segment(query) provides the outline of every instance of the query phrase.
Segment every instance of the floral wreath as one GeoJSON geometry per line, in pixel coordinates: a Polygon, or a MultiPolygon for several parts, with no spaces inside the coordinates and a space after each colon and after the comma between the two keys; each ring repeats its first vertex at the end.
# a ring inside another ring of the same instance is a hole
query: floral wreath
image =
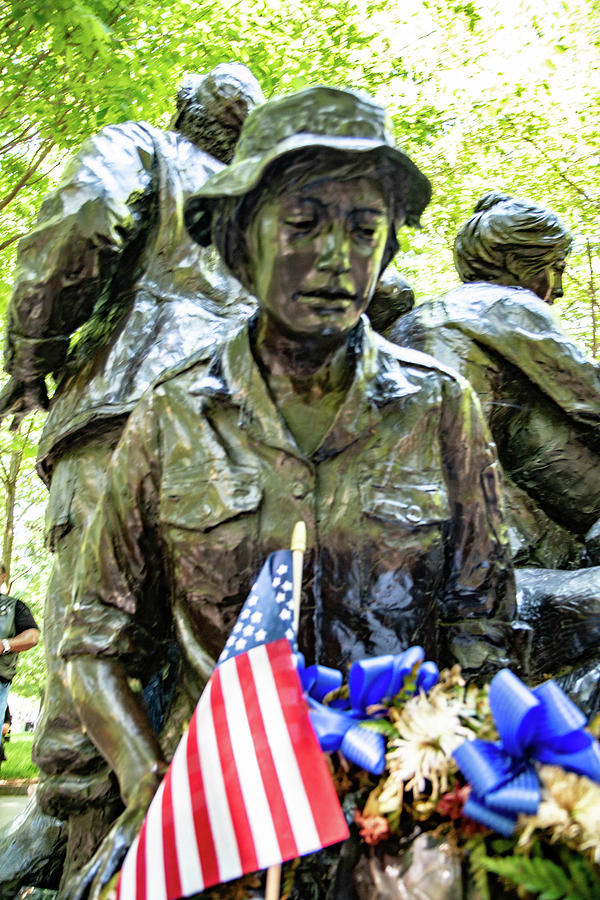
{"type": "Polygon", "coordinates": [[[338,670],[299,664],[299,672],[311,710],[311,718],[323,749],[329,752],[334,781],[345,808],[353,817],[363,842],[371,847],[418,829],[449,840],[467,865],[481,900],[496,896],[558,900],[598,900],[600,896],[600,746],[584,715],[551,679],[531,691],[508,669],[501,670],[487,686],[467,684],[458,665],[439,673],[434,663],[425,661],[421,647],[413,647],[401,654],[362,661],[353,665],[346,684],[338,670]]]}

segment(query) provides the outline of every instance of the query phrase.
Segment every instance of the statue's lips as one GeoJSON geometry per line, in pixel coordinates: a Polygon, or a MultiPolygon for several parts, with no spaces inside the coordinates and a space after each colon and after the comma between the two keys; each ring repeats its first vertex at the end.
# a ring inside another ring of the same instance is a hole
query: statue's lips
{"type": "Polygon", "coordinates": [[[296,294],[295,299],[304,305],[309,306],[320,312],[343,312],[355,303],[355,296],[345,291],[333,291],[324,289],[311,292],[304,292],[296,294]]]}

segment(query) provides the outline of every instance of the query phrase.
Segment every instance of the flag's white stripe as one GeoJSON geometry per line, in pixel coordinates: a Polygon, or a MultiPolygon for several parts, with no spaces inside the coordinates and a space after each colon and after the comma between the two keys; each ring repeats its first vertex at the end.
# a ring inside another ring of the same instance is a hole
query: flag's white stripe
{"type": "Polygon", "coordinates": [[[175,839],[178,866],[183,896],[202,891],[204,884],[201,863],[196,839],[187,764],[187,751],[190,732],[186,732],[177,749],[171,764],[171,793],[174,819],[175,839]]]}
{"type": "Polygon", "coordinates": [[[146,819],[146,899],[151,900],[166,900],[166,885],[164,865],[164,856],[162,836],[162,800],[165,784],[164,778],[153,799],[148,811],[146,819]]]}
{"type": "Polygon", "coordinates": [[[211,830],[213,838],[221,881],[230,880],[243,875],[237,842],[229,808],[218,751],[218,747],[210,701],[213,683],[211,678],[204,691],[198,710],[197,720],[198,743],[201,769],[211,830]]]}
{"type": "Polygon", "coordinates": [[[136,864],[139,840],[139,833],[135,839],[128,852],[121,870],[119,893],[119,900],[135,900],[136,896],[136,864]]]}
{"type": "Polygon", "coordinates": [[[300,856],[321,848],[317,829],[282,710],[266,647],[262,645],[249,655],[261,707],[270,711],[264,718],[265,728],[290,821],[300,856]]]}
{"type": "Polygon", "coordinates": [[[281,854],[256,754],[252,732],[249,725],[245,703],[234,658],[230,662],[221,664],[220,671],[230,738],[245,806],[254,842],[259,870],[281,861],[281,854]]]}

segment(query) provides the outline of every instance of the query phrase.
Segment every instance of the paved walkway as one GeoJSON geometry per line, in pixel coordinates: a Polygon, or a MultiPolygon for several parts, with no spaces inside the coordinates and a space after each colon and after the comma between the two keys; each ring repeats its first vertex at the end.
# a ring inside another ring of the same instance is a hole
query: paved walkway
{"type": "Polygon", "coordinates": [[[21,811],[25,806],[29,798],[25,795],[0,795],[0,829],[4,829],[21,811]]]}

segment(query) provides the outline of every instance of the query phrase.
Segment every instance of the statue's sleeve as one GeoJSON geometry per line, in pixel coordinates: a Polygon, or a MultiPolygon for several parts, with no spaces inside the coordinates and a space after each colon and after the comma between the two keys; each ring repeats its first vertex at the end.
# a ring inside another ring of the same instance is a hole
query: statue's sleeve
{"type": "Polygon", "coordinates": [[[19,381],[29,382],[49,372],[59,373],[65,361],[71,335],[89,318],[96,302],[108,293],[113,276],[123,260],[129,273],[136,261],[127,257],[127,251],[134,248],[150,217],[153,148],[150,128],[139,122],[108,127],[86,142],[68,164],[60,184],[44,201],[35,226],[18,244],[16,278],[7,316],[5,369],[19,381]]]}
{"type": "Polygon", "coordinates": [[[448,537],[448,576],[442,606],[441,628],[447,632],[445,643],[469,676],[485,675],[507,665],[522,671],[525,664],[524,655],[519,644],[527,639],[526,635],[518,634],[512,624],[515,613],[515,584],[507,532],[503,516],[500,481],[500,469],[495,450],[476,395],[466,381],[448,378],[444,383],[445,399],[440,427],[441,449],[451,508],[452,533],[448,537]]]}
{"type": "Polygon", "coordinates": [[[548,306],[527,292],[518,292],[525,294],[529,299],[505,297],[492,304],[486,314],[484,329],[478,321],[471,336],[480,343],[491,348],[526,375],[528,379],[577,422],[600,427],[600,366],[589,358],[555,320],[548,306]]]}
{"type": "Polygon", "coordinates": [[[75,575],[73,605],[67,621],[60,652],[66,658],[84,655],[99,658],[115,659],[124,664],[129,674],[140,676],[147,675],[149,661],[156,662],[168,638],[169,621],[167,573],[163,564],[166,554],[159,535],[158,524],[160,469],[159,431],[154,410],[153,391],[148,391],[133,412],[109,466],[104,488],[86,534],[75,575]]]}

